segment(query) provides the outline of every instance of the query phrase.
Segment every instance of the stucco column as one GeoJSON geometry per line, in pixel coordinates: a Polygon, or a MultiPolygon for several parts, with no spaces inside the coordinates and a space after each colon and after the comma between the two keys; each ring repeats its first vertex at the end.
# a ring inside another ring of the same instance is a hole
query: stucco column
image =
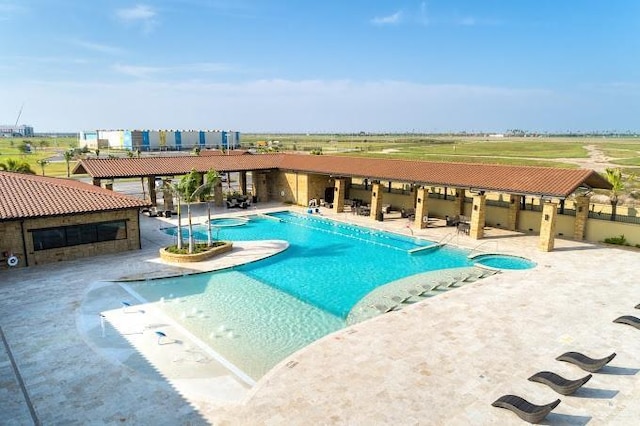
{"type": "Polygon", "coordinates": [[[372,185],[372,192],[370,213],[370,217],[375,220],[378,216],[381,211],[381,208],[383,199],[382,186],[379,181],[375,181],[372,185]]]}
{"type": "Polygon", "coordinates": [[[164,210],[167,211],[173,211],[173,195],[171,190],[170,187],[169,179],[164,179],[163,182],[163,200],[164,210]]]}
{"type": "Polygon", "coordinates": [[[582,241],[584,238],[587,223],[588,219],[589,207],[589,202],[590,198],[585,196],[579,196],[575,198],[575,205],[576,213],[574,225],[574,233],[573,238],[578,241],[582,241]]]}
{"type": "Polygon", "coordinates": [[[411,190],[411,196],[412,202],[410,208],[415,208],[417,200],[418,187],[414,185],[412,185],[411,190]]]}
{"type": "Polygon", "coordinates": [[[247,176],[246,171],[243,171],[239,172],[239,189],[241,194],[243,195],[247,195],[247,176]]]}
{"type": "Polygon", "coordinates": [[[156,206],[157,200],[156,192],[155,187],[155,176],[150,176],[148,177],[147,178],[147,184],[149,196],[149,200],[153,206],[156,206]]]}
{"type": "Polygon", "coordinates": [[[557,203],[551,202],[544,202],[543,205],[540,232],[539,248],[541,251],[548,252],[552,251],[554,247],[557,210],[557,203]]]}
{"type": "Polygon", "coordinates": [[[333,209],[335,213],[340,213],[344,211],[344,203],[346,192],[346,179],[335,179],[334,184],[334,194],[333,209]]]}
{"type": "Polygon", "coordinates": [[[223,205],[224,200],[223,199],[222,182],[219,181],[214,187],[214,205],[217,207],[222,207],[223,205]]]}
{"type": "Polygon", "coordinates": [[[427,228],[428,224],[428,191],[425,187],[421,187],[416,190],[417,195],[416,202],[415,213],[414,226],[419,229],[427,228]]]}
{"type": "Polygon", "coordinates": [[[507,229],[512,231],[516,231],[518,226],[519,212],[520,210],[521,196],[512,194],[509,194],[509,203],[508,218],[507,229]]]}
{"type": "Polygon", "coordinates": [[[469,236],[474,239],[482,239],[484,235],[484,231],[486,210],[486,195],[483,193],[473,196],[472,212],[470,220],[470,225],[469,236]]]}
{"type": "Polygon", "coordinates": [[[465,190],[463,189],[456,189],[455,204],[455,208],[454,215],[464,215],[465,209],[464,210],[465,202],[465,190]]]}

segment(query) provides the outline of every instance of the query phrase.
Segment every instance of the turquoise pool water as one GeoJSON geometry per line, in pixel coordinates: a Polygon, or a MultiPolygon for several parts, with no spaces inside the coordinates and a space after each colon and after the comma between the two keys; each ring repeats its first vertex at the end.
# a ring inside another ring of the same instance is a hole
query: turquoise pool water
{"type": "MultiPolygon", "coordinates": [[[[447,247],[410,254],[411,249],[432,244],[432,242],[327,220],[316,215],[302,215],[287,212],[274,214],[269,218],[254,216],[244,225],[217,228],[215,235],[219,239],[237,241],[273,239],[289,241],[290,246],[287,250],[270,258],[227,270],[177,278],[128,283],[128,287],[147,301],[154,302],[172,318],[253,379],[258,379],[282,359],[310,343],[345,326],[345,318],[360,299],[379,286],[412,275],[436,270],[473,266],[465,251],[447,247]]],[[[206,241],[206,226],[195,226],[196,237],[206,241]]],[[[175,235],[176,228],[167,228],[165,232],[175,235]]]]}

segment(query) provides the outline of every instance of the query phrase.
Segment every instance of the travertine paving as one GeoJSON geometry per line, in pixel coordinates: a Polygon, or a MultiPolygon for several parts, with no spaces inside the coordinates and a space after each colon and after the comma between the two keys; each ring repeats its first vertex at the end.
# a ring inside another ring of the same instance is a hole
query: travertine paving
{"type": "MultiPolygon", "coordinates": [[[[557,239],[555,252],[537,252],[537,237],[490,229],[481,243],[462,235],[451,236],[452,242],[467,247],[525,255],[539,264],[533,270],[504,272],[334,333],[292,355],[251,388],[201,347],[150,307],[136,305],[125,309],[119,304],[127,295],[123,288],[107,280],[181,274],[190,270],[157,261],[157,248],[172,240],[157,230],[170,219],[141,217],[144,250],[0,273],[0,324],[37,418],[44,424],[134,423],[141,424],[520,424],[518,417],[490,404],[502,394],[515,393],[535,403],[547,403],[558,397],[550,388],[525,380],[536,371],[549,370],[574,379],[585,374],[576,367],[553,359],[565,351],[580,351],[598,358],[615,351],[619,355],[574,396],[559,396],[562,402],[547,419],[549,424],[635,424],[640,416],[640,331],[611,321],[621,315],[640,315],[633,307],[640,302],[639,252],[557,239]],[[167,339],[158,342],[158,328],[167,331],[167,339]]],[[[0,345],[0,410],[3,424],[32,424],[32,417],[4,345],[0,345]]],[[[366,218],[322,210],[325,215],[440,240],[453,231],[436,223],[426,230],[411,230],[401,218],[372,223],[366,218]]],[[[259,247],[239,246],[231,263],[266,255],[283,249],[276,241],[259,247]]],[[[223,267],[221,262],[204,268],[223,267]]]]}

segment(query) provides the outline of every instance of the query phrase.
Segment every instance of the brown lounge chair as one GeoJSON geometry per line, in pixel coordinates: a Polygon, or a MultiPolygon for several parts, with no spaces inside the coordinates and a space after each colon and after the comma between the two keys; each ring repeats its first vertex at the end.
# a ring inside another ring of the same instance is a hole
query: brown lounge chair
{"type": "Polygon", "coordinates": [[[638,318],[634,316],[626,315],[627,316],[622,316],[614,320],[613,322],[616,323],[624,324],[629,325],[638,329],[640,329],[640,318],[638,318]]]}
{"type": "Polygon", "coordinates": [[[518,396],[514,395],[504,395],[494,402],[493,401],[492,406],[507,409],[513,412],[524,421],[531,423],[539,423],[562,401],[558,399],[551,403],[540,406],[533,404],[518,396]]]}
{"type": "Polygon", "coordinates": [[[580,379],[572,380],[568,380],[557,374],[547,371],[541,371],[528,378],[529,381],[542,383],[550,387],[559,394],[566,395],[570,395],[591,379],[592,375],[590,374],[580,379]]]}
{"type": "Polygon", "coordinates": [[[616,353],[612,353],[612,354],[604,358],[598,359],[594,359],[587,356],[583,354],[576,352],[567,352],[555,358],[556,360],[568,362],[576,365],[586,371],[593,373],[598,371],[612,360],[616,355],[616,353]]]}

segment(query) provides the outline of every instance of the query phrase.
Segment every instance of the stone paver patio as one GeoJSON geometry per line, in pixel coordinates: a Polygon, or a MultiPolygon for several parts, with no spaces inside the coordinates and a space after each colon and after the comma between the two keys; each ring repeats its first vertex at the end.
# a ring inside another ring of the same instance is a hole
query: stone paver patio
{"type": "MultiPolygon", "coordinates": [[[[173,240],[158,229],[177,220],[141,217],[143,249],[139,251],[0,272],[0,325],[6,344],[0,345],[0,411],[3,424],[34,424],[33,415],[43,424],[310,424],[520,424],[518,417],[490,404],[502,394],[515,393],[539,404],[559,398],[563,401],[547,418],[548,424],[635,424],[640,415],[640,330],[611,322],[620,315],[640,315],[633,307],[640,302],[639,252],[558,239],[553,253],[537,252],[538,237],[488,229],[486,239],[480,242],[462,235],[449,237],[454,244],[527,256],[538,263],[536,269],[501,273],[334,333],[285,359],[252,388],[229,371],[209,353],[149,306],[121,307],[121,301],[129,296],[122,287],[107,280],[182,274],[191,270],[158,261],[157,249],[173,240]],[[619,355],[574,396],[557,396],[550,388],[525,380],[536,371],[551,370],[572,379],[585,375],[579,368],[553,359],[565,351],[580,351],[598,358],[614,351],[619,355]],[[155,329],[169,330],[168,340],[159,345],[155,329]]],[[[335,215],[323,209],[325,215],[439,241],[453,230],[439,225],[423,230],[409,230],[406,219],[375,222],[346,213],[335,215]]],[[[224,267],[275,253],[284,247],[278,241],[255,244],[239,244],[232,254],[198,267],[202,270],[224,267]]]]}

